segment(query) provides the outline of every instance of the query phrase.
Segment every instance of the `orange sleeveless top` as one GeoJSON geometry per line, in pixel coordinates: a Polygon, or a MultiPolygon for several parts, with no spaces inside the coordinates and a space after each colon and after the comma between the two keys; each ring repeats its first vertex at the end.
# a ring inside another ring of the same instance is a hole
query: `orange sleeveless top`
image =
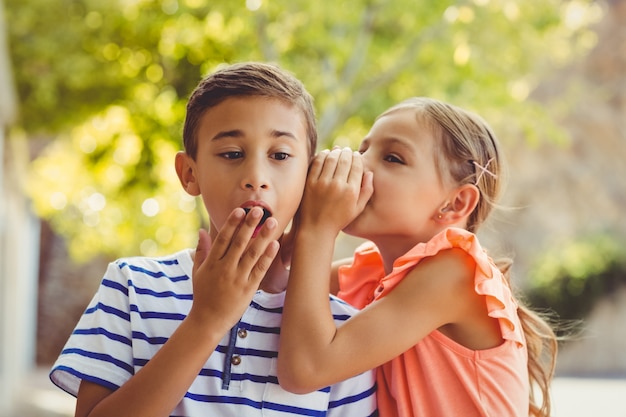
{"type": "Polygon", "coordinates": [[[360,309],[389,293],[421,259],[435,255],[441,250],[460,247],[473,257],[476,263],[474,286],[476,293],[484,296],[489,317],[498,318],[504,343],[494,348],[476,351],[467,348],[455,342],[436,330],[432,332],[411,349],[379,367],[377,371],[378,405],[381,417],[464,417],[485,416],[496,417],[529,416],[529,389],[526,344],[517,311],[517,306],[506,279],[480,245],[475,235],[463,229],[449,228],[440,233],[427,242],[418,244],[406,254],[396,260],[392,272],[385,276],[382,259],[375,245],[369,242],[357,248],[352,266],[343,266],[339,271],[340,297],[360,309]]]}

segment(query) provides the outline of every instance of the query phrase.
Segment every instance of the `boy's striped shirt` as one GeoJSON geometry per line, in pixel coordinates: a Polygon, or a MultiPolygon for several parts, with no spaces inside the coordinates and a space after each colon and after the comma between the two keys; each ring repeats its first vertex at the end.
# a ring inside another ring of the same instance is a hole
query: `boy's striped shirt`
{"type": "MultiPolygon", "coordinates": [[[[192,289],[191,274],[193,263],[189,249],[167,257],[157,258],[124,258],[110,264],[98,290],[83,315],[51,371],[50,377],[55,384],[73,395],[77,394],[80,380],[85,379],[112,389],[118,388],[145,364],[167,340],[189,312],[192,302],[192,289]]],[[[374,376],[371,371],[318,391],[304,395],[292,394],[280,388],[276,375],[276,362],[284,293],[274,294],[258,291],[236,327],[226,334],[200,372],[183,399],[171,416],[284,416],[291,415],[314,416],[376,416],[374,376]]],[[[331,297],[331,307],[337,324],[346,320],[357,310],[337,298],[331,297]]]]}

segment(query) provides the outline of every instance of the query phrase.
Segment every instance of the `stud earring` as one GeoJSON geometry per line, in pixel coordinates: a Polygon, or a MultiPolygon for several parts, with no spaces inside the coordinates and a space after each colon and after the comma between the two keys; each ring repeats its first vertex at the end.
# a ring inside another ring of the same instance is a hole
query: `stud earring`
{"type": "Polygon", "coordinates": [[[439,219],[442,219],[443,217],[443,216],[441,213],[437,215],[438,220],[439,219]]]}

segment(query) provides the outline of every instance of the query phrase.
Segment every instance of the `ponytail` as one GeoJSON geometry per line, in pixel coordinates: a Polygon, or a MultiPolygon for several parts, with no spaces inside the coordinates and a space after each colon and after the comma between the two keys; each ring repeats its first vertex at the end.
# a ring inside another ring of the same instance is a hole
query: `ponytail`
{"type": "MultiPolygon", "coordinates": [[[[558,346],[558,340],[548,318],[534,311],[524,304],[517,298],[518,309],[517,311],[526,341],[528,356],[528,369],[530,389],[530,400],[529,417],[550,417],[551,411],[550,385],[554,376],[558,346]]],[[[502,259],[495,262],[505,277],[510,287],[510,268],[513,262],[509,259],[502,259]]]]}

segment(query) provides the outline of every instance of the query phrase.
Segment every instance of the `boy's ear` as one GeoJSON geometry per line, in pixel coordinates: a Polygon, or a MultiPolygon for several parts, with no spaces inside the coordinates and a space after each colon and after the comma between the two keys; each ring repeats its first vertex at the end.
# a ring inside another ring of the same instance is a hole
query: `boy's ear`
{"type": "Polygon", "coordinates": [[[186,153],[181,151],[176,154],[175,159],[175,167],[178,177],[183,188],[187,193],[193,196],[197,196],[200,194],[200,190],[195,173],[195,161],[186,153]]]}
{"type": "Polygon", "coordinates": [[[480,192],[476,186],[472,184],[464,184],[454,190],[448,203],[445,207],[441,209],[437,216],[438,221],[448,223],[455,223],[463,219],[467,219],[474,210],[478,203],[480,198],[480,192]]]}

